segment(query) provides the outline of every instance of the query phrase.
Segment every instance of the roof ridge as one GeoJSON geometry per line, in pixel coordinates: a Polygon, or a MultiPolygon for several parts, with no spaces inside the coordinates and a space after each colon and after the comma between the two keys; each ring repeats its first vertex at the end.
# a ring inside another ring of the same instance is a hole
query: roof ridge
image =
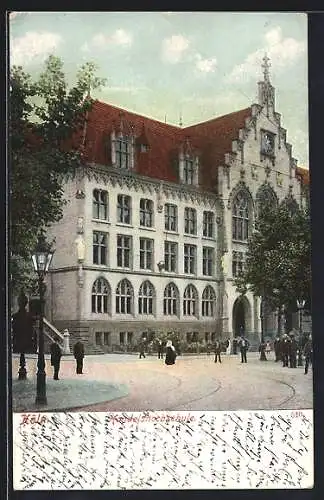
{"type": "Polygon", "coordinates": [[[113,108],[116,110],[124,111],[125,112],[136,116],[140,118],[144,118],[162,125],[167,127],[171,127],[176,129],[180,131],[182,128],[178,126],[170,124],[149,116],[132,111],[129,110],[125,108],[108,103],[96,99],[95,102],[101,105],[113,108]]]}
{"type": "Polygon", "coordinates": [[[220,120],[226,117],[240,113],[244,112],[245,111],[251,110],[251,106],[248,106],[248,107],[229,113],[219,116],[200,122],[182,128],[182,130],[185,130],[189,128],[194,127],[205,124],[210,123],[215,121],[220,120]]]}

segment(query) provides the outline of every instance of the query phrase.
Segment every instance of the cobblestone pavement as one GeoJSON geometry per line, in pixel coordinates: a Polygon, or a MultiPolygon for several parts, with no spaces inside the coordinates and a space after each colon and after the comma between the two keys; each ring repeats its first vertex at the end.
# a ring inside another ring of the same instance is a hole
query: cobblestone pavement
{"type": "MultiPolygon", "coordinates": [[[[167,366],[155,356],[147,356],[144,360],[132,355],[118,355],[86,356],[84,366],[84,375],[75,375],[75,361],[70,357],[63,357],[61,363],[60,380],[68,380],[71,393],[69,394],[70,408],[78,406],[78,411],[100,411],[189,410],[193,411],[214,410],[224,410],[292,409],[313,408],[312,370],[305,376],[302,366],[295,369],[283,368],[281,363],[275,363],[271,354],[267,362],[260,362],[258,353],[248,353],[248,364],[241,364],[239,356],[223,356],[222,364],[214,363],[213,355],[187,356],[178,357],[175,365],[167,366]],[[128,395],[119,398],[104,402],[101,394],[100,403],[94,404],[85,398],[83,405],[73,403],[73,383],[75,379],[82,380],[89,388],[92,380],[95,391],[95,382],[104,382],[116,387],[120,385],[127,387],[128,395]]],[[[37,359],[28,359],[27,364],[29,378],[35,377],[37,359]]],[[[17,379],[18,357],[13,362],[13,377],[17,379]]],[[[52,370],[47,359],[46,373],[52,377],[52,370]]]]}

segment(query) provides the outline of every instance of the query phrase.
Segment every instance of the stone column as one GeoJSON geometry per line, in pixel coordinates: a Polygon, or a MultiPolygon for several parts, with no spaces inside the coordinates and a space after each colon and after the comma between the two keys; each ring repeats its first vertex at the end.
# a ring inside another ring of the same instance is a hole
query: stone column
{"type": "Polygon", "coordinates": [[[69,339],[70,335],[68,329],[65,329],[63,332],[64,337],[63,344],[63,354],[69,354],[71,353],[70,348],[70,344],[69,339]]]}

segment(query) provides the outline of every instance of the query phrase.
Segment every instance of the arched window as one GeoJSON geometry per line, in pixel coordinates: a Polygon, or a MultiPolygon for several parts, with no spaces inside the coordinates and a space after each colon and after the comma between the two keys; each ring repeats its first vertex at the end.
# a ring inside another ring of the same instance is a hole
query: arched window
{"type": "Polygon", "coordinates": [[[256,203],[257,217],[259,217],[262,211],[273,208],[277,206],[277,199],[275,194],[273,190],[270,186],[265,185],[260,187],[257,193],[256,198],[256,203]]]}
{"type": "Polygon", "coordinates": [[[244,191],[240,191],[235,197],[233,202],[233,206],[232,231],[233,240],[242,241],[247,241],[249,234],[249,204],[247,196],[244,191]]]}
{"type": "Polygon", "coordinates": [[[185,290],[184,292],[183,303],[183,313],[184,315],[193,316],[197,316],[198,314],[198,296],[196,288],[192,285],[188,285],[185,290]]]}
{"type": "Polygon", "coordinates": [[[202,297],[202,316],[213,317],[215,314],[215,302],[216,296],[214,291],[212,287],[207,285],[203,292],[202,297]]]}
{"type": "Polygon", "coordinates": [[[179,293],[177,288],[173,283],[169,283],[166,287],[164,291],[164,315],[177,315],[178,311],[179,293]]]}
{"type": "Polygon", "coordinates": [[[128,280],[124,279],[118,283],[116,290],[116,313],[125,314],[131,314],[133,309],[132,305],[133,297],[133,291],[132,286],[128,280]]]}
{"type": "Polygon", "coordinates": [[[154,286],[148,281],[146,281],[141,284],[139,291],[138,302],[138,313],[141,314],[153,314],[154,286]]]}
{"type": "Polygon", "coordinates": [[[109,286],[108,282],[103,278],[98,278],[94,283],[92,289],[92,313],[108,313],[109,286]]]}

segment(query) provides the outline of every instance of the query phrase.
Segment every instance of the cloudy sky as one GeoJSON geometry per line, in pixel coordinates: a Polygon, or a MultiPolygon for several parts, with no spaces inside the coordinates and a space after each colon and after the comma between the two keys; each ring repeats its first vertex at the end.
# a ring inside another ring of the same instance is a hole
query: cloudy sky
{"type": "Polygon", "coordinates": [[[12,12],[10,16],[9,28],[11,64],[21,65],[32,75],[38,74],[46,57],[51,53],[63,58],[67,78],[72,84],[79,66],[86,61],[94,61],[98,66],[98,75],[107,78],[107,85],[93,96],[101,100],[159,120],[178,125],[181,113],[184,127],[246,107],[257,100],[257,81],[262,78],[261,64],[265,51],[271,59],[270,73],[272,82],[276,89],[276,108],[282,115],[282,124],[287,130],[288,140],[293,146],[293,154],[298,160],[299,165],[308,166],[307,53],[307,18],[305,14],[287,13],[156,12],[12,12]]]}

